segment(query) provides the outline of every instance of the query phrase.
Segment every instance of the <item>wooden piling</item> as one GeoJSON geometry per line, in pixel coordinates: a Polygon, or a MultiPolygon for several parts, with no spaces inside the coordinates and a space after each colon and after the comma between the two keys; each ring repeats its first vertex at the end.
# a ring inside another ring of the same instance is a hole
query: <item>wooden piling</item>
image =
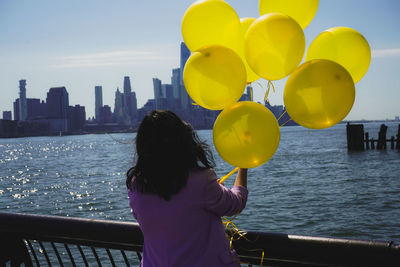
{"type": "Polygon", "coordinates": [[[391,149],[400,149],[400,123],[398,126],[398,131],[396,137],[392,135],[390,139],[386,138],[388,126],[381,124],[378,136],[378,139],[370,138],[369,134],[370,133],[366,132],[364,137],[364,129],[362,124],[358,125],[354,124],[351,125],[347,122],[346,132],[347,130],[347,144],[348,150],[352,150],[377,149],[381,150],[382,149],[387,149],[387,143],[390,142],[391,149]]]}
{"type": "Polygon", "coordinates": [[[347,140],[348,150],[364,150],[364,129],[362,124],[354,124],[350,125],[350,123],[347,123],[346,129],[347,133],[347,140]]]}
{"type": "Polygon", "coordinates": [[[386,149],[386,140],[387,126],[383,124],[382,123],[380,129],[379,133],[377,149],[386,149]]]}

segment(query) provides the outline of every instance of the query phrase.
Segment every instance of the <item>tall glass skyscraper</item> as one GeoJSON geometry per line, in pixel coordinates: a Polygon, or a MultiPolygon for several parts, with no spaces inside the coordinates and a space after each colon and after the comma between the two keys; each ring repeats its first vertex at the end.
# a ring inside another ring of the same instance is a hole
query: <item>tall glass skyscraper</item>
{"type": "Polygon", "coordinates": [[[95,86],[95,119],[98,121],[100,121],[100,110],[103,105],[102,90],[102,86],[95,86]]]}
{"type": "Polygon", "coordinates": [[[119,90],[119,88],[117,88],[117,90],[115,93],[114,113],[114,117],[115,121],[119,123],[123,122],[123,104],[124,100],[123,95],[119,90]]]}
{"type": "Polygon", "coordinates": [[[171,82],[173,89],[173,98],[178,99],[180,98],[180,89],[181,81],[180,76],[181,78],[180,68],[175,68],[177,69],[173,69],[172,72],[171,82]]]}
{"type": "Polygon", "coordinates": [[[163,98],[164,97],[161,86],[161,80],[160,80],[157,78],[153,78],[153,85],[154,97],[156,105],[156,109],[160,109],[161,107],[161,98],[163,98]]]}
{"type": "Polygon", "coordinates": [[[129,76],[125,76],[124,79],[124,84],[123,88],[124,94],[124,102],[125,106],[124,111],[125,109],[130,118],[132,115],[131,98],[131,87],[130,78],[129,76]]]}
{"type": "Polygon", "coordinates": [[[19,120],[21,121],[25,121],[27,118],[27,109],[26,90],[26,80],[20,80],[19,83],[19,90],[20,88],[19,95],[19,120]]]}

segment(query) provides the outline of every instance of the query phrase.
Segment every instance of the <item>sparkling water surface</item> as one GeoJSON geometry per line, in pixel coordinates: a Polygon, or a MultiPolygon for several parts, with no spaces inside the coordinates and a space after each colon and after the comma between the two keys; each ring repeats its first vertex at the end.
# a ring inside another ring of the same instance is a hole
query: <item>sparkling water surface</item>
{"type": "MultiPolygon", "coordinates": [[[[359,239],[367,239],[400,242],[400,151],[390,149],[390,144],[387,150],[372,150],[361,152],[347,152],[346,127],[342,124],[323,130],[309,130],[299,126],[281,128],[281,139],[279,147],[273,158],[263,166],[249,170],[249,197],[246,209],[233,221],[242,230],[251,230],[292,234],[359,239]]],[[[0,139],[0,211],[117,220],[134,221],[129,207],[125,184],[125,172],[133,164],[134,142],[135,134],[106,134],[104,135],[91,135],[52,137],[38,137],[11,139],[0,139]]],[[[226,174],[234,168],[223,161],[213,149],[217,166],[215,170],[220,177],[226,174]]],[[[370,137],[377,139],[380,123],[368,123],[363,126],[370,133],[370,137]]],[[[212,130],[198,131],[199,136],[212,146],[212,130]]],[[[388,137],[396,135],[398,124],[385,122],[388,127],[388,137]]],[[[226,181],[226,186],[232,186],[234,176],[226,181]]]]}

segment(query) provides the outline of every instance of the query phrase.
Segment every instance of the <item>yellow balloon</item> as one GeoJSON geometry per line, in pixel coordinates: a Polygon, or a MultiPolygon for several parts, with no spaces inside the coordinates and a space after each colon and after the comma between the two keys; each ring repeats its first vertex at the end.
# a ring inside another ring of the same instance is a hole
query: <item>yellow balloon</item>
{"type": "Polygon", "coordinates": [[[346,27],[334,27],[323,32],[313,40],[306,54],[306,60],[317,59],[328,59],[336,62],[345,67],[350,73],[355,83],[361,80],[366,73],[369,67],[371,59],[371,52],[370,47],[366,39],[356,30],[346,27]]]}
{"type": "Polygon", "coordinates": [[[213,138],[214,144],[218,153],[225,161],[234,166],[244,168],[253,168],[261,165],[268,161],[274,154],[278,148],[280,137],[280,131],[278,123],[275,117],[270,110],[258,103],[247,101],[242,101],[228,107],[222,111],[216,120],[213,129],[213,138]]]}
{"type": "Polygon", "coordinates": [[[286,14],[296,20],[303,29],[307,27],[314,17],[317,11],[319,2],[318,0],[259,0],[259,6],[260,16],[269,13],[273,13],[277,12],[286,14]]]}
{"type": "Polygon", "coordinates": [[[303,57],[305,49],[305,37],[303,31],[297,22],[290,17],[280,13],[272,13],[261,16],[252,23],[247,32],[245,38],[245,57],[251,69],[261,77],[270,80],[277,80],[285,77],[295,70],[300,63],[303,57]]]}
{"type": "Polygon", "coordinates": [[[225,46],[237,51],[240,40],[241,29],[239,17],[233,8],[227,3],[221,0],[200,0],[193,3],[186,11],[183,18],[181,26],[182,34],[184,41],[189,49],[189,50],[193,52],[206,45],[220,45],[225,46]]]}
{"type": "Polygon", "coordinates": [[[354,83],[349,73],[344,67],[333,61],[317,59],[306,62],[297,68],[289,77],[286,83],[284,91],[284,102],[287,112],[295,122],[305,127],[313,129],[321,129],[330,127],[342,121],[350,111],[354,103],[355,97],[355,88],[354,83]]]}
{"type": "Polygon", "coordinates": [[[248,29],[252,23],[257,19],[253,18],[243,18],[241,19],[240,19],[242,38],[240,45],[240,54],[239,54],[246,68],[247,78],[247,83],[250,83],[255,81],[259,79],[260,78],[249,66],[245,57],[244,46],[245,38],[245,34],[246,34],[248,29]]]}
{"type": "Polygon", "coordinates": [[[243,94],[246,84],[246,69],[240,57],[231,49],[221,46],[214,45],[201,48],[191,55],[185,65],[183,76],[185,87],[190,97],[199,105],[205,108],[213,110],[219,110],[238,101],[243,94]]]}

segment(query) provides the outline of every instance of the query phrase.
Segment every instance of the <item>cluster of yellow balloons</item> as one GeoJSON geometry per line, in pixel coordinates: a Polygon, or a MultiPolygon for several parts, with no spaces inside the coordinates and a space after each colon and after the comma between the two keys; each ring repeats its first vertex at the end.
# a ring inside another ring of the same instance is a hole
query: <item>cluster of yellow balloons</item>
{"type": "Polygon", "coordinates": [[[192,53],[185,66],[183,78],[188,95],[199,105],[210,110],[222,110],[213,127],[213,138],[216,149],[224,160],[237,167],[248,168],[260,166],[270,159],[278,147],[280,134],[278,122],[272,113],[263,105],[252,102],[238,102],[244,91],[246,85],[259,79],[278,80],[290,75],[284,88],[284,101],[287,111],[294,121],[305,127],[318,129],[329,127],[341,121],[352,108],[355,97],[355,88],[354,83],[359,81],[365,74],[369,66],[371,55],[368,43],[361,34],[350,28],[338,27],[327,30],[319,35],[311,44],[306,55],[306,62],[300,65],[305,53],[305,37],[303,31],[314,17],[318,8],[319,0],[259,0],[260,17],[240,19],[234,9],[224,0],[198,0],[187,9],[182,20],[182,35],[185,43],[192,53]]]}

